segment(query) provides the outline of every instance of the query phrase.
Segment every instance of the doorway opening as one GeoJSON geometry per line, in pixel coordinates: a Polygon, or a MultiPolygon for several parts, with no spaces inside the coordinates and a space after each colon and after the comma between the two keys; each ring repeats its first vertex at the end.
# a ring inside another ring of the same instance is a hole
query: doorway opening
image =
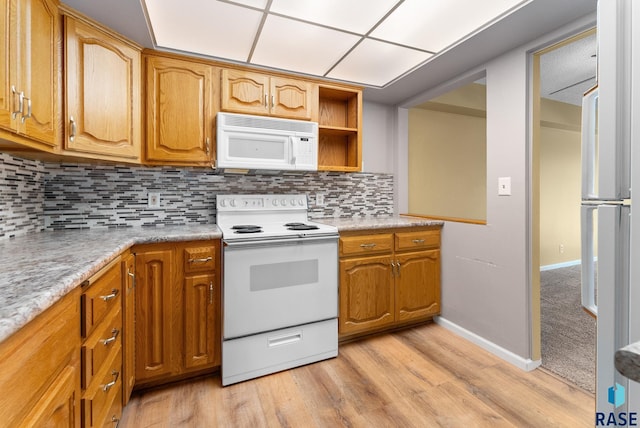
{"type": "Polygon", "coordinates": [[[590,392],[595,392],[595,320],[582,310],[580,299],[580,209],[581,183],[581,127],[582,95],[596,83],[596,29],[593,28],[533,54],[533,84],[532,211],[532,284],[534,304],[539,303],[539,320],[534,322],[534,338],[539,336],[540,344],[539,353],[543,368],[590,392]]]}

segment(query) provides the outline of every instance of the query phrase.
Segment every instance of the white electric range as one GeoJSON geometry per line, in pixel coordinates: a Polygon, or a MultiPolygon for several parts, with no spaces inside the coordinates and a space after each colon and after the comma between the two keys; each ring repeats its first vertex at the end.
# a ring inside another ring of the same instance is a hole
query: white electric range
{"type": "Polygon", "coordinates": [[[306,195],[217,195],[217,223],[223,234],[223,303],[222,384],[227,385],[293,367],[337,356],[338,274],[338,231],[335,227],[308,220],[308,204],[306,195]]]}

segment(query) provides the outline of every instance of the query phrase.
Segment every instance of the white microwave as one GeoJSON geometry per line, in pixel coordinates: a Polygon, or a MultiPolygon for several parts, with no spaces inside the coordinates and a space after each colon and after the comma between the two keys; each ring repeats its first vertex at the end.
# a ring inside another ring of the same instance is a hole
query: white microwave
{"type": "Polygon", "coordinates": [[[313,122],[218,112],[217,117],[217,153],[216,168],[223,170],[255,171],[266,170],[297,171],[315,171],[318,167],[318,124],[313,122]]]}

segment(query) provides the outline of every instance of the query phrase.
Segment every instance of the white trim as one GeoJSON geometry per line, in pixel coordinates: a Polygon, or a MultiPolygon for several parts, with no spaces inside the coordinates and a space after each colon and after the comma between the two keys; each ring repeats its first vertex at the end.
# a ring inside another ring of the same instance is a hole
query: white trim
{"type": "Polygon", "coordinates": [[[439,316],[433,318],[435,322],[445,328],[477,345],[507,362],[525,371],[531,371],[537,368],[541,365],[541,360],[533,360],[519,356],[508,350],[492,342],[491,342],[460,326],[439,316]]]}
{"type": "Polygon", "coordinates": [[[542,266],[540,267],[540,271],[545,271],[568,267],[579,265],[581,264],[581,260],[579,259],[577,260],[569,261],[560,263],[542,266]]]}

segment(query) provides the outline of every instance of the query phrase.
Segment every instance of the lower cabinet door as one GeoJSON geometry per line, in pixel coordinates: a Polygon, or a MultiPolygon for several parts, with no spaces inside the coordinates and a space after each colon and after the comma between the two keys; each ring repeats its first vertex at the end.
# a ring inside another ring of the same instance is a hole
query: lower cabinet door
{"type": "Polygon", "coordinates": [[[175,291],[175,253],[172,249],[144,252],[136,254],[136,292],[135,303],[136,309],[135,318],[136,346],[135,344],[136,362],[135,378],[137,382],[170,375],[176,372],[179,368],[176,354],[176,350],[178,346],[173,316],[176,304],[179,300],[179,290],[175,291]]]}
{"type": "Polygon", "coordinates": [[[398,264],[396,280],[396,311],[395,316],[397,322],[421,318],[426,318],[440,313],[440,250],[434,250],[395,255],[398,264]]]}
{"type": "Polygon", "coordinates": [[[63,369],[63,370],[28,415],[19,426],[24,427],[64,427],[73,428],[79,425],[79,406],[75,405],[79,402],[79,371],[77,366],[69,365],[63,369]]]}
{"type": "Polygon", "coordinates": [[[369,257],[340,261],[340,297],[339,334],[362,332],[394,323],[394,284],[393,271],[391,263],[391,255],[386,256],[369,257]]]}
{"type": "Polygon", "coordinates": [[[220,290],[216,283],[215,275],[187,276],[184,281],[184,327],[185,369],[204,368],[211,365],[219,365],[220,353],[219,347],[220,339],[219,327],[216,322],[219,317],[220,302],[219,297],[220,290]]]}

